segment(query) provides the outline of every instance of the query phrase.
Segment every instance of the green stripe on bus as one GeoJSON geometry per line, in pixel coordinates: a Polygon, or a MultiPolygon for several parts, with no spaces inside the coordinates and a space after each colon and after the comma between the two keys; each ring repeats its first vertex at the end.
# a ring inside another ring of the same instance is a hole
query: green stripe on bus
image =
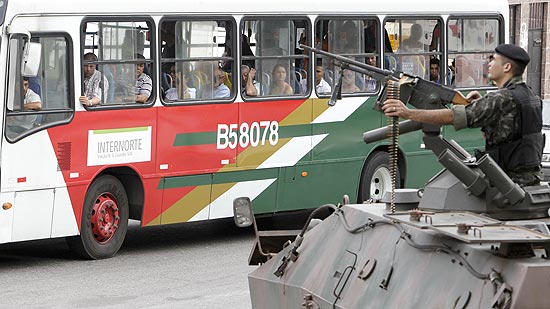
{"type": "Polygon", "coordinates": [[[218,173],[214,175],[213,184],[220,184],[227,183],[240,182],[265,179],[277,178],[279,173],[279,168],[271,168],[269,169],[257,169],[249,170],[218,173]]]}
{"type": "Polygon", "coordinates": [[[158,189],[166,189],[186,187],[207,185],[211,184],[212,180],[212,174],[206,174],[202,175],[197,175],[181,176],[165,178],[161,179],[158,189]]]}
{"type": "Polygon", "coordinates": [[[93,133],[96,134],[106,134],[115,133],[134,132],[147,131],[151,127],[135,127],[133,128],[125,128],[113,129],[93,130],[93,133]]]}
{"type": "Polygon", "coordinates": [[[189,146],[209,144],[216,144],[216,136],[217,132],[199,132],[197,133],[191,133],[177,134],[173,145],[174,147],[183,146],[189,146]]]}
{"type": "Polygon", "coordinates": [[[311,125],[309,124],[304,124],[302,125],[298,125],[280,126],[279,129],[279,138],[290,138],[295,137],[310,136],[311,134],[311,125]]]}
{"type": "Polygon", "coordinates": [[[219,184],[241,182],[255,180],[278,178],[279,170],[278,168],[271,168],[273,169],[247,170],[241,171],[225,172],[212,174],[181,176],[165,178],[162,178],[157,189],[168,189],[199,186],[213,184],[219,184]]]}

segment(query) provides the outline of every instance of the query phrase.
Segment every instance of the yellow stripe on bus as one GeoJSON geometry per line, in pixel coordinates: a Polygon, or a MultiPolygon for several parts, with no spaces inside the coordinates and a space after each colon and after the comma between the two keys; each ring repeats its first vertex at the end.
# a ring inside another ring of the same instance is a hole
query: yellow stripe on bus
{"type": "Polygon", "coordinates": [[[328,99],[311,99],[313,100],[309,100],[315,105],[315,109],[314,107],[313,112],[312,119],[314,120],[327,110],[329,107],[327,103],[328,101],[328,99]]]}
{"type": "Polygon", "coordinates": [[[183,222],[187,222],[207,206],[210,202],[211,185],[201,185],[203,186],[198,186],[171,206],[161,214],[161,224],[166,224],[183,222]]]}

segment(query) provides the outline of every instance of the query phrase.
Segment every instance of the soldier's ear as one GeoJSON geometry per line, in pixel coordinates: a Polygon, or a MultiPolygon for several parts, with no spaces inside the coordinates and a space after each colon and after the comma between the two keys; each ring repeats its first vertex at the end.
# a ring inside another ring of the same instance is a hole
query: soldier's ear
{"type": "Polygon", "coordinates": [[[504,63],[503,67],[503,71],[506,73],[511,72],[512,68],[512,64],[509,62],[505,62],[507,63],[504,63]]]}

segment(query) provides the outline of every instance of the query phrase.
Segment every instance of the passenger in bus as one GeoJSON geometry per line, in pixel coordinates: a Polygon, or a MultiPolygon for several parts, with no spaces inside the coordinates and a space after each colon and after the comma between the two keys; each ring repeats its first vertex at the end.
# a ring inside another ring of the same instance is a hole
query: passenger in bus
{"type": "Polygon", "coordinates": [[[369,20],[364,20],[364,31],[363,29],[364,35],[364,43],[365,51],[367,52],[370,50],[376,50],[377,40],[377,36],[378,32],[376,20],[372,19],[367,19],[369,20]]]}
{"type": "Polygon", "coordinates": [[[472,87],[476,85],[475,79],[473,77],[474,73],[469,60],[463,55],[458,55],[455,59],[455,74],[454,87],[472,87]]]}
{"type": "MultiPolygon", "coordinates": [[[[146,103],[150,96],[152,92],[152,80],[149,75],[144,73],[145,63],[138,63],[136,66],[136,75],[137,79],[135,85],[135,103],[146,103]]],[[[141,54],[136,54],[136,59],[145,59],[145,57],[141,54]]]]}
{"type": "Polygon", "coordinates": [[[357,28],[353,20],[346,20],[338,30],[336,36],[336,41],[334,45],[334,52],[341,54],[351,54],[358,53],[359,49],[359,41],[358,37],[357,28]]]}
{"type": "Polygon", "coordinates": [[[200,97],[203,99],[214,99],[231,98],[231,92],[229,88],[225,83],[226,75],[225,73],[219,66],[215,65],[211,62],[200,62],[197,66],[196,74],[203,76],[204,82],[203,80],[202,85],[199,90],[200,92],[200,97]]]}
{"type": "Polygon", "coordinates": [[[219,67],[214,68],[213,76],[214,80],[213,87],[213,98],[227,98],[231,97],[231,92],[229,88],[226,84],[226,80],[227,76],[223,70],[219,67]]]}
{"type": "Polygon", "coordinates": [[[313,47],[319,48],[325,51],[328,51],[328,40],[329,42],[328,27],[329,21],[327,20],[323,20],[325,21],[319,21],[315,29],[315,46],[313,47]]]}
{"type": "Polygon", "coordinates": [[[489,55],[483,62],[482,69],[482,85],[492,85],[492,83],[488,77],[488,68],[489,64],[494,58],[494,56],[493,55],[489,55]]]}
{"type": "MultiPolygon", "coordinates": [[[[106,98],[108,93],[109,85],[107,78],[103,75],[100,71],[96,70],[96,64],[84,64],[83,67],[84,80],[83,83],[84,84],[83,95],[78,98],[81,104],[85,106],[95,106],[101,103],[102,99],[106,98]]],[[[92,53],[86,53],[83,57],[83,61],[97,61],[98,59],[96,55],[92,53]]]]}
{"type": "Polygon", "coordinates": [[[344,69],[342,73],[343,75],[342,83],[342,87],[341,89],[342,93],[352,93],[361,92],[360,88],[356,85],[355,77],[355,73],[353,71],[346,69],[344,69]]]}
{"type": "MultiPolygon", "coordinates": [[[[281,31],[285,31],[287,26],[283,24],[276,22],[263,22],[264,27],[259,38],[260,40],[260,45],[259,56],[281,56],[288,55],[289,51],[286,49],[281,47],[281,44],[286,47],[289,42],[287,41],[281,42],[280,39],[281,31]]],[[[268,73],[272,71],[279,61],[278,59],[265,59],[256,64],[259,65],[262,72],[268,73]]],[[[256,51],[258,52],[258,48],[256,51]]]]}
{"type": "MultiPolygon", "coordinates": [[[[367,92],[373,92],[376,90],[377,86],[377,80],[365,74],[364,79],[364,88],[363,90],[367,92]]],[[[376,67],[377,67],[377,58],[375,54],[374,56],[375,50],[373,49],[368,49],[367,48],[366,53],[372,53],[372,55],[368,55],[366,58],[366,64],[376,67]]]]}
{"type": "Polygon", "coordinates": [[[431,58],[430,60],[430,64],[429,77],[430,81],[440,84],[441,83],[440,76],[440,64],[439,59],[435,58],[431,58]]]}
{"type": "Polygon", "coordinates": [[[33,90],[29,88],[29,78],[27,77],[23,77],[24,99],[24,110],[39,110],[42,108],[42,104],[40,96],[33,91],[33,90]]]}
{"type": "Polygon", "coordinates": [[[286,67],[282,64],[276,64],[272,71],[272,81],[270,87],[270,95],[290,95],[294,93],[293,89],[287,81],[287,72],[286,67]]]}
{"type": "Polygon", "coordinates": [[[168,101],[176,101],[180,99],[180,96],[183,100],[190,99],[196,99],[196,88],[192,88],[188,86],[189,80],[189,72],[176,72],[176,66],[172,65],[170,69],[171,84],[169,88],[165,92],[165,99],[168,101]]]}
{"type": "MultiPolygon", "coordinates": [[[[233,43],[231,37],[232,30],[231,29],[232,27],[230,22],[221,22],[223,23],[224,23],[225,33],[224,52],[222,53],[222,57],[233,57],[233,53],[232,48],[233,43]]],[[[230,74],[232,73],[233,61],[229,61],[223,60],[221,62],[221,69],[225,72],[229,73],[230,74]]],[[[220,22],[218,22],[218,26],[220,26],[219,24],[220,22]]]]}
{"type": "MultiPolygon", "coordinates": [[[[161,40],[163,43],[161,54],[161,59],[171,59],[175,58],[175,49],[176,51],[175,42],[175,27],[176,23],[173,21],[167,21],[162,23],[161,28],[161,40]]],[[[170,69],[170,61],[162,64],[161,71],[165,73],[168,73],[170,69]]]]}
{"type": "Polygon", "coordinates": [[[421,40],[423,32],[422,27],[420,24],[413,24],[410,29],[410,37],[402,41],[402,47],[404,52],[415,52],[422,51],[424,50],[424,46],[421,40]]]}
{"type": "MultiPolygon", "coordinates": [[[[423,78],[427,75],[429,67],[429,60],[426,56],[420,55],[406,55],[401,57],[401,70],[406,73],[416,76],[419,76],[423,78]]],[[[423,30],[421,24],[413,24],[410,29],[410,36],[402,42],[401,46],[399,48],[400,53],[420,53],[424,51],[424,45],[422,41],[423,30]]]]}
{"type": "Polygon", "coordinates": [[[251,68],[247,65],[243,64],[241,67],[242,87],[241,94],[244,96],[258,96],[261,92],[261,86],[255,79],[256,70],[253,68],[251,68]]]}
{"type": "MultiPolygon", "coordinates": [[[[231,37],[231,30],[230,23],[226,23],[226,40],[224,44],[224,52],[222,56],[227,57],[234,57],[232,50],[232,45],[233,43],[231,37]]],[[[248,37],[244,34],[241,34],[241,48],[240,52],[242,57],[249,57],[254,55],[250,46],[248,37]]],[[[232,72],[232,65],[233,61],[223,61],[221,67],[224,72],[231,74],[232,72]]],[[[255,66],[255,61],[250,59],[242,60],[242,62],[251,68],[255,66]]]]}
{"type": "MultiPolygon", "coordinates": [[[[23,131],[28,130],[34,127],[38,115],[21,115],[19,116],[10,116],[6,117],[6,121],[10,131],[19,133],[23,131]]],[[[33,110],[39,110],[42,108],[42,104],[40,96],[33,91],[33,90],[29,88],[29,77],[23,77],[23,89],[24,93],[23,108],[24,111],[33,110]]]]}
{"type": "Polygon", "coordinates": [[[288,55],[288,50],[281,48],[280,43],[280,31],[283,26],[279,25],[272,25],[272,27],[269,27],[263,31],[261,39],[262,44],[261,55],[264,56],[269,56],[288,55]]]}
{"type": "MultiPolygon", "coordinates": [[[[294,65],[295,71],[299,73],[300,75],[300,82],[305,78],[307,77],[303,75],[306,73],[305,69],[307,66],[307,62],[305,58],[296,58],[295,61],[294,65]]],[[[298,44],[309,45],[305,32],[300,33],[300,39],[298,40],[298,44]]],[[[295,47],[294,54],[297,55],[302,55],[304,54],[304,50],[298,47],[295,47]]]]}
{"type": "MultiPolygon", "coordinates": [[[[328,82],[324,79],[324,69],[322,65],[321,59],[318,58],[317,61],[315,68],[315,90],[317,94],[324,94],[331,93],[331,87],[328,82]]],[[[302,94],[305,94],[307,91],[307,79],[302,79],[301,82],[302,94]]]]}

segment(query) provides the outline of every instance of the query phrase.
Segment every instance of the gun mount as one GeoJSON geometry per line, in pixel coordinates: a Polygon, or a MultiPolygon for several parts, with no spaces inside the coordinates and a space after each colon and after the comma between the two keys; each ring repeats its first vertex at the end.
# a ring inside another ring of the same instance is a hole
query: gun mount
{"type": "MultiPolygon", "coordinates": [[[[488,154],[477,160],[464,149],[454,141],[448,141],[440,135],[434,127],[430,127],[423,138],[425,146],[433,152],[445,169],[430,179],[423,190],[423,194],[418,205],[419,209],[446,211],[466,211],[486,214],[492,217],[503,220],[516,220],[540,218],[547,218],[550,205],[550,186],[543,184],[534,186],[520,187],[512,181],[509,177],[488,154]]],[[[363,133],[363,138],[366,143],[376,142],[387,137],[389,128],[385,127],[363,133]]],[[[417,130],[425,130],[425,126],[416,122],[408,120],[400,123],[400,135],[417,130]]],[[[399,195],[399,189],[394,193],[399,195]]]]}

